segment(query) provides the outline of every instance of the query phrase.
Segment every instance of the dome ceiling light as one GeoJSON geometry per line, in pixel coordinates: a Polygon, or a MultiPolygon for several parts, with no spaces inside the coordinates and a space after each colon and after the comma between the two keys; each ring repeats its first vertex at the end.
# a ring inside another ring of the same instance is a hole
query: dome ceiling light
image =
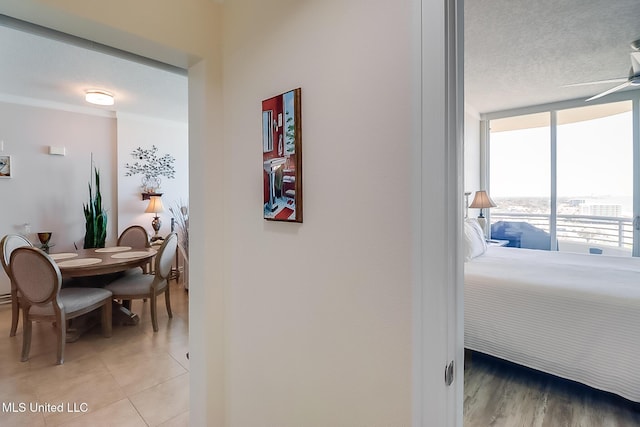
{"type": "Polygon", "coordinates": [[[114,104],[114,97],[111,93],[101,90],[87,90],[86,92],[85,99],[87,102],[98,105],[108,106],[114,104]]]}

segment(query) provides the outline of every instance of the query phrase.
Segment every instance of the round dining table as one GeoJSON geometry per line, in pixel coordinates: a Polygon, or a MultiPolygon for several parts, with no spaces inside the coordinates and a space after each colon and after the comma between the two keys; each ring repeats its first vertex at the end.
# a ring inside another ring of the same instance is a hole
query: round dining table
{"type": "MultiPolygon", "coordinates": [[[[56,263],[64,279],[71,279],[97,277],[120,272],[139,267],[144,268],[153,258],[157,252],[154,248],[133,248],[126,246],[114,246],[102,248],[80,249],[73,252],[54,253],[48,254],[56,263]]],[[[113,320],[126,325],[136,325],[140,318],[121,303],[114,301],[113,312],[113,320]]],[[[92,324],[74,325],[71,330],[67,330],[67,342],[72,342],[78,339],[80,335],[92,326],[92,324]]],[[[80,279],[83,286],[91,286],[92,281],[80,279]]],[[[95,280],[97,286],[103,285],[102,280],[95,280]]]]}
{"type": "Polygon", "coordinates": [[[74,252],[58,253],[49,254],[56,263],[60,271],[63,278],[82,277],[96,276],[119,272],[146,265],[155,256],[157,251],[151,248],[136,249],[126,246],[116,246],[112,247],[85,249],[80,249],[74,252]]]}

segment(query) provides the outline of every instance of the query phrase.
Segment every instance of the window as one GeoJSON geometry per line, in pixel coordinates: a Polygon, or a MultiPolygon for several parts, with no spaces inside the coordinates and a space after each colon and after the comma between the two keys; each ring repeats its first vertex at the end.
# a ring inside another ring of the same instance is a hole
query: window
{"type": "Polygon", "coordinates": [[[631,255],[633,243],[632,219],[633,215],[633,173],[632,102],[626,102],[584,107],[559,111],[557,117],[557,233],[559,250],[575,252],[605,252],[610,255],[631,255]]]}
{"type": "Polygon", "coordinates": [[[509,240],[509,246],[539,249],[550,249],[550,239],[549,235],[551,206],[550,179],[551,175],[550,152],[550,122],[548,113],[514,117],[491,121],[490,138],[490,194],[497,206],[491,209],[491,236],[496,239],[509,240]]]}
{"type": "Polygon", "coordinates": [[[498,206],[490,211],[491,238],[509,240],[509,246],[538,249],[631,256],[634,238],[632,226],[634,189],[633,184],[634,166],[632,100],[490,120],[489,149],[489,187],[491,196],[498,206]]]}

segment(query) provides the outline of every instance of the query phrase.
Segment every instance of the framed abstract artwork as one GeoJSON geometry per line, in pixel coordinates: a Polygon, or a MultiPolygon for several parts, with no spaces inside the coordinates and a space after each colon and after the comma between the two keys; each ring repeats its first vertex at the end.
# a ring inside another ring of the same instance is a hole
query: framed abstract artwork
{"type": "Polygon", "coordinates": [[[5,155],[0,155],[0,178],[5,178],[3,179],[12,178],[13,174],[12,173],[12,167],[11,156],[5,155]]]}
{"type": "Polygon", "coordinates": [[[303,222],[302,195],[302,144],[301,121],[301,89],[297,88],[274,97],[262,101],[262,140],[263,162],[263,210],[265,219],[274,221],[303,222]]]}

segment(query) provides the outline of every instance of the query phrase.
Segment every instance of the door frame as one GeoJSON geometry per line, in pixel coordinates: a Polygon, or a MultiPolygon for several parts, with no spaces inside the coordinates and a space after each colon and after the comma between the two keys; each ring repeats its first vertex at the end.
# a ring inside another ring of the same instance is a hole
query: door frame
{"type": "Polygon", "coordinates": [[[463,42],[463,0],[446,0],[442,2],[415,0],[413,6],[421,22],[413,24],[419,28],[414,57],[418,59],[415,87],[419,88],[414,102],[419,114],[415,130],[417,143],[413,148],[413,185],[414,189],[413,224],[414,233],[413,248],[413,323],[414,359],[413,426],[443,426],[450,427],[463,425],[463,407],[464,361],[462,233],[463,207],[463,131],[464,127],[463,42]],[[454,381],[449,387],[445,383],[445,368],[450,361],[454,362],[454,381]]]}

